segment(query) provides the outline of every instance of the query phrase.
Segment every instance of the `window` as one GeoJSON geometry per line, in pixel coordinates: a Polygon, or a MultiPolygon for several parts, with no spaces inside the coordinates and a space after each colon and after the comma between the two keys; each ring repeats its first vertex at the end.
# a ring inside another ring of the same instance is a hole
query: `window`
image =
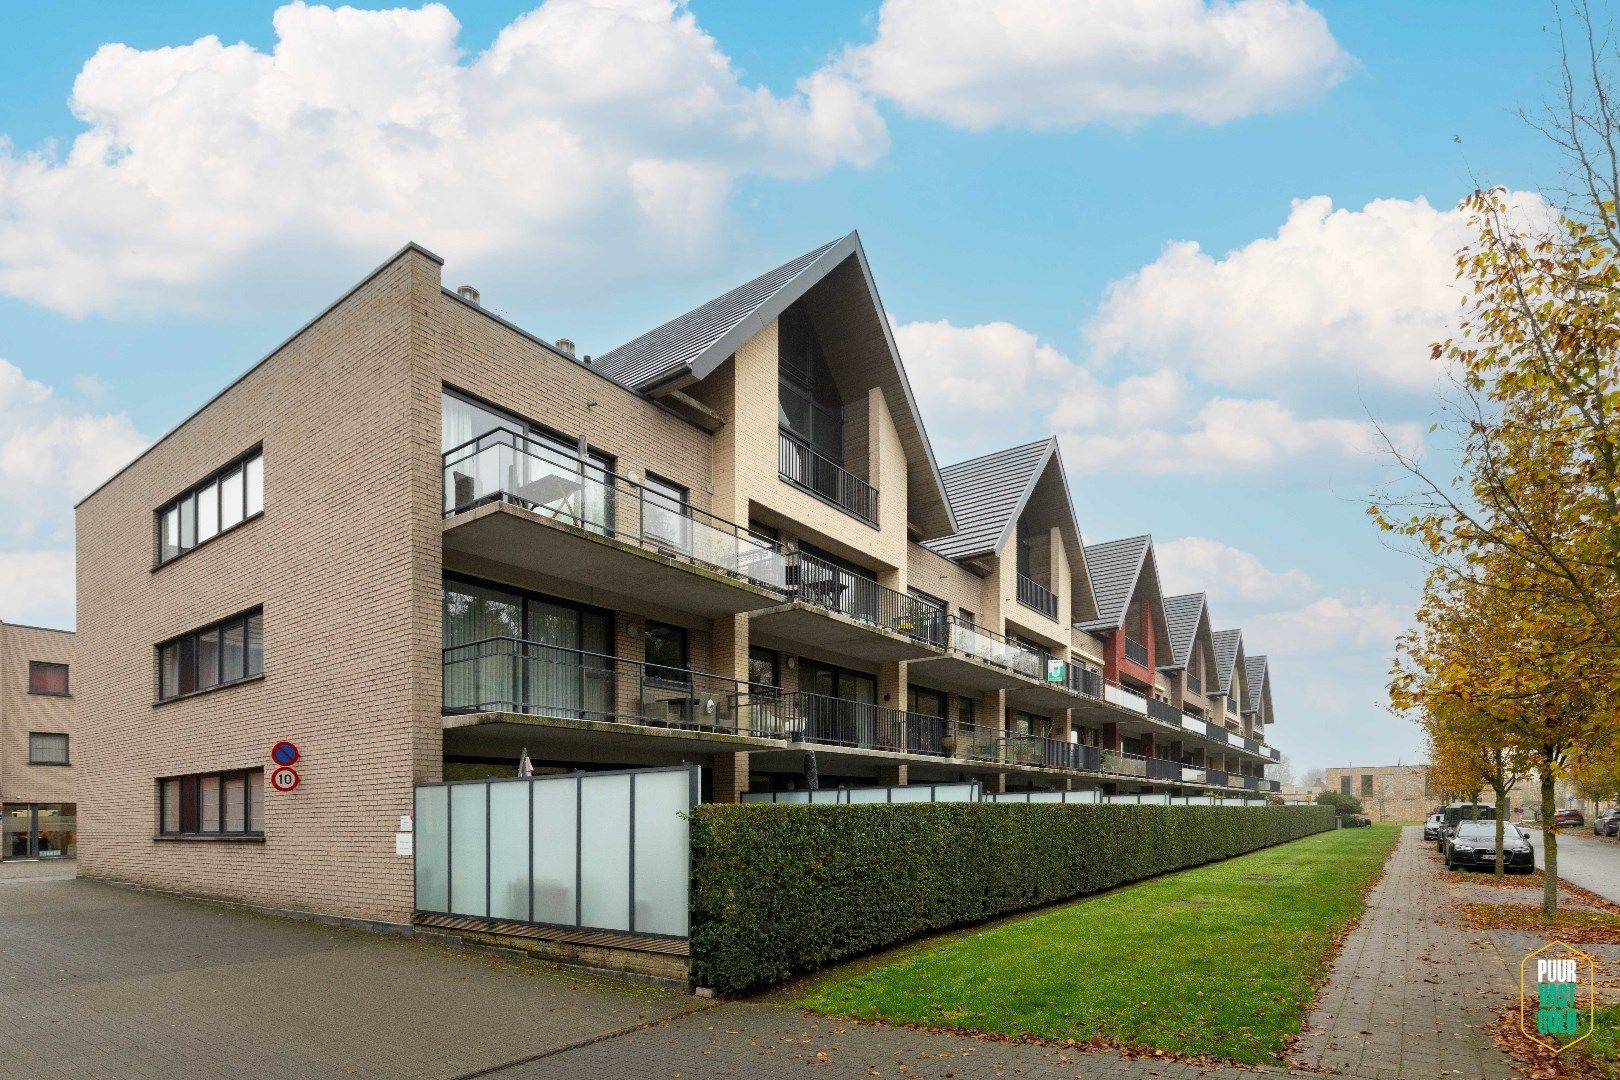
{"type": "Polygon", "coordinates": [[[69,667],[65,664],[37,661],[30,661],[28,690],[29,694],[56,696],[69,696],[69,667]]]}
{"type": "Polygon", "coordinates": [[[642,533],[649,540],[672,550],[690,553],[692,548],[691,529],[687,514],[687,489],[664,480],[649,472],[645,476],[642,501],[642,533]]]}
{"type": "Polygon", "coordinates": [[[775,651],[757,646],[750,646],[748,657],[748,681],[757,686],[780,687],[778,655],[775,651]]]}
{"type": "Polygon", "coordinates": [[[687,658],[687,634],[685,629],[649,621],[646,625],[644,636],[647,677],[675,682],[686,682],[689,676],[687,658]]]}
{"type": "Polygon", "coordinates": [[[1353,778],[1347,775],[1340,778],[1340,793],[1347,796],[1353,794],[1352,789],[1353,778]]]}
{"type": "Polygon", "coordinates": [[[935,718],[944,718],[946,714],[946,696],[942,692],[922,687],[912,686],[908,688],[908,712],[935,718]]]}
{"type": "Polygon", "coordinates": [[[262,451],[257,450],[236,461],[157,511],[157,561],[160,566],[263,512],[263,472],[262,451]]]}
{"type": "Polygon", "coordinates": [[[1374,777],[1370,774],[1364,774],[1360,777],[1361,785],[1361,792],[1362,796],[1371,796],[1374,792],[1374,777]]]}
{"type": "Polygon", "coordinates": [[[256,678],[263,674],[263,614],[257,609],[201,629],[158,646],[158,700],[163,701],[256,678]]]}
{"type": "Polygon", "coordinates": [[[158,835],[165,837],[259,838],[263,836],[262,768],[167,778],[158,781],[158,835]]]}
{"type": "Polygon", "coordinates": [[[69,765],[69,735],[61,733],[48,733],[30,732],[28,739],[28,765],[69,765]]]}

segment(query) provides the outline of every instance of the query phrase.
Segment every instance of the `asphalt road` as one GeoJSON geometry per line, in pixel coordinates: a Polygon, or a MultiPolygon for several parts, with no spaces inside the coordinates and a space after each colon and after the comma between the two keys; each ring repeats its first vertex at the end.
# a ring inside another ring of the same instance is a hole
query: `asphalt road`
{"type": "MultiPolygon", "coordinates": [[[[1613,839],[1600,839],[1592,835],[1589,826],[1560,830],[1558,842],[1558,867],[1560,876],[1609,900],[1620,903],[1620,843],[1613,839]]],[[[1531,841],[1536,850],[1536,863],[1539,868],[1545,865],[1542,837],[1538,829],[1531,828],[1531,841]]]]}

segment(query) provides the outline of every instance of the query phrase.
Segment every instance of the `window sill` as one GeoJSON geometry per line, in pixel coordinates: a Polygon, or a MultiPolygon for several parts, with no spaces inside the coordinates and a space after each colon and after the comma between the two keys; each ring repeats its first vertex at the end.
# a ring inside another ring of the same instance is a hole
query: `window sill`
{"type": "Polygon", "coordinates": [[[155,562],[151,569],[154,574],[165,568],[173,565],[192,553],[205,548],[223,538],[238,533],[250,524],[263,518],[265,512],[260,510],[226,529],[200,542],[168,559],[155,562]]]}
{"type": "Polygon", "coordinates": [[[182,834],[170,835],[158,834],[153,837],[154,842],[182,842],[263,844],[266,838],[261,834],[219,834],[215,835],[195,834],[182,834]]]}
{"type": "Polygon", "coordinates": [[[72,766],[72,762],[44,762],[29,760],[26,764],[31,767],[43,767],[47,768],[58,767],[68,768],[72,766]]]}
{"type": "Polygon", "coordinates": [[[65,699],[72,699],[72,693],[62,693],[30,690],[26,692],[30,696],[35,696],[65,699]]]}
{"type": "Polygon", "coordinates": [[[262,674],[224,683],[211,687],[160,699],[153,702],[153,707],[157,708],[179,702],[193,699],[229,689],[264,681],[266,675],[262,674]]]}

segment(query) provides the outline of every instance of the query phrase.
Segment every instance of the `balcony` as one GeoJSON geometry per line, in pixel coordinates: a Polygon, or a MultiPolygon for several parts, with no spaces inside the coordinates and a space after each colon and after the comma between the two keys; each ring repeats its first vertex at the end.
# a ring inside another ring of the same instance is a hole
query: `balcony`
{"type": "Polygon", "coordinates": [[[827,502],[874,528],[878,527],[878,494],[876,489],[847,471],[839,464],[798,437],[784,429],[779,431],[779,475],[785,481],[827,502]]]}
{"type": "Polygon", "coordinates": [[[944,618],[936,607],[801,550],[792,554],[786,574],[793,602],[754,613],[750,628],[759,644],[791,650],[811,645],[850,660],[876,662],[923,659],[942,655],[945,636],[944,618]]]}
{"type": "Polygon", "coordinates": [[[1045,681],[1045,662],[1043,656],[998,634],[951,615],[944,618],[942,643],[946,649],[945,655],[913,662],[913,680],[941,689],[959,693],[973,694],[1024,685],[1029,681],[1045,681]]]}
{"type": "Polygon", "coordinates": [[[1125,642],[1125,658],[1130,661],[1145,669],[1148,664],[1148,651],[1146,645],[1127,636],[1125,642]]]}
{"type": "Polygon", "coordinates": [[[1058,612],[1057,596],[1052,592],[1027,575],[1019,573],[1016,578],[1016,593],[1018,602],[1050,620],[1056,621],[1058,612]]]}
{"type": "Polygon", "coordinates": [[[592,463],[505,429],[496,429],[443,454],[443,541],[448,564],[467,558],[501,564],[618,598],[614,605],[633,611],[650,604],[711,618],[763,609],[782,603],[788,590],[789,553],[781,545],[592,463]]]}

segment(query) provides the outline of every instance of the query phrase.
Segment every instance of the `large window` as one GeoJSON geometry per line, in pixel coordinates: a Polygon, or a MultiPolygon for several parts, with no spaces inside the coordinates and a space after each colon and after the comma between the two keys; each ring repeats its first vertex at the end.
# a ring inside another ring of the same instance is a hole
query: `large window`
{"type": "Polygon", "coordinates": [[[166,778],[158,781],[159,835],[165,837],[259,838],[263,836],[263,775],[262,768],[166,778]]]}
{"type": "Polygon", "coordinates": [[[163,701],[245,681],[262,676],[264,661],[262,610],[256,609],[158,645],[158,700],[163,701]]]}
{"type": "Polygon", "coordinates": [[[683,628],[649,621],[646,625],[644,634],[646,673],[651,678],[674,682],[685,682],[689,680],[687,631],[683,628]]]}
{"type": "Polygon", "coordinates": [[[157,546],[158,564],[165,563],[262,513],[264,492],[262,451],[254,450],[156,511],[158,537],[157,546]]]}
{"type": "Polygon", "coordinates": [[[30,732],[28,738],[28,765],[52,765],[65,766],[70,764],[69,753],[69,735],[62,733],[52,733],[30,732]]]}
{"type": "Polygon", "coordinates": [[[37,661],[30,661],[28,690],[29,694],[53,696],[69,696],[69,668],[67,664],[37,661]]]}
{"type": "Polygon", "coordinates": [[[444,708],[446,712],[509,711],[601,720],[615,716],[616,675],[612,667],[613,623],[609,612],[489,583],[447,575],[444,584],[443,636],[444,650],[444,708]]]}

